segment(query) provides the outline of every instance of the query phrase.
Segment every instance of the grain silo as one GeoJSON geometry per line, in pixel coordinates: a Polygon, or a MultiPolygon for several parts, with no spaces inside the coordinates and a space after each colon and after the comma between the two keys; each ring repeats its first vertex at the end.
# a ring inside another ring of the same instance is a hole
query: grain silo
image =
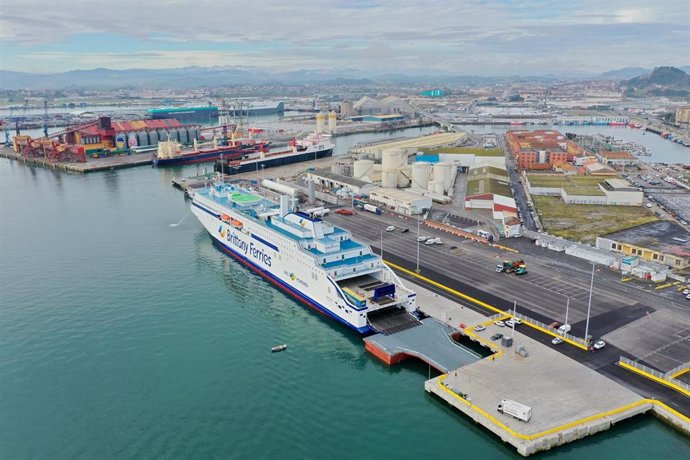
{"type": "Polygon", "coordinates": [[[371,177],[373,170],[374,162],[371,160],[356,160],[353,165],[353,178],[360,180],[366,180],[371,177]]]}
{"type": "Polygon", "coordinates": [[[397,188],[398,178],[398,169],[386,169],[382,171],[381,178],[381,186],[385,188],[397,188]]]}
{"type": "Polygon", "coordinates": [[[427,189],[429,181],[429,177],[431,169],[431,165],[426,162],[417,162],[412,165],[411,177],[412,181],[412,187],[427,189]]]}

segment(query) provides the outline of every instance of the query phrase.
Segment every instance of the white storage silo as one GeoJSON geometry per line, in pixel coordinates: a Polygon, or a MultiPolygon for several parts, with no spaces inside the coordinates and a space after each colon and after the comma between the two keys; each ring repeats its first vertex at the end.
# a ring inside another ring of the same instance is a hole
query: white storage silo
{"type": "Polygon", "coordinates": [[[440,181],[434,181],[434,188],[433,192],[438,195],[444,195],[444,190],[445,190],[443,181],[439,180],[440,181]]]}
{"type": "Polygon", "coordinates": [[[353,167],[354,171],[353,172],[353,178],[361,180],[366,180],[365,177],[370,178],[373,171],[374,162],[371,160],[355,160],[353,167]]]}
{"type": "Polygon", "coordinates": [[[385,188],[397,188],[398,177],[398,170],[394,169],[388,169],[382,171],[381,178],[381,186],[385,188]]]}
{"type": "Polygon", "coordinates": [[[438,187],[438,184],[440,184],[441,189],[443,184],[442,181],[430,180],[428,183],[427,190],[433,193],[435,193],[435,191],[438,187]]]}
{"type": "Polygon", "coordinates": [[[417,162],[412,165],[411,174],[412,186],[418,188],[427,189],[429,180],[429,176],[431,168],[430,164],[426,162],[417,162]]]}
{"type": "Polygon", "coordinates": [[[406,165],[407,162],[405,153],[400,149],[387,149],[382,152],[382,166],[383,170],[393,169],[397,170],[406,165]]]}
{"type": "Polygon", "coordinates": [[[319,112],[316,116],[316,133],[319,134],[324,133],[325,129],[325,115],[323,112],[319,112]]]}
{"type": "Polygon", "coordinates": [[[331,111],[328,115],[328,124],[330,134],[335,133],[336,129],[337,117],[335,111],[331,111]]]}
{"type": "Polygon", "coordinates": [[[434,164],[433,169],[434,181],[441,181],[443,185],[443,190],[448,191],[452,185],[452,172],[453,164],[446,162],[441,162],[434,164]]]}

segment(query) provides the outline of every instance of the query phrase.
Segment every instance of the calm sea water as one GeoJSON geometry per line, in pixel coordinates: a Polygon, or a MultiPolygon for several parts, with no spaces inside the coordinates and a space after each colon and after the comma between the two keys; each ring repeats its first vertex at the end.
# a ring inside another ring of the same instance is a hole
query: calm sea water
{"type": "MultiPolygon", "coordinates": [[[[289,458],[418,458],[462,455],[472,458],[513,458],[514,451],[422,390],[428,367],[413,363],[387,368],[366,353],[360,337],[334,322],[312,313],[221,253],[190,213],[181,193],[169,185],[177,170],[142,168],[79,176],[28,167],[0,158],[0,458],[168,458],[172,457],[289,458]],[[286,353],[272,354],[269,347],[281,343],[290,344],[286,353]]],[[[609,432],[542,455],[546,458],[679,458],[690,450],[688,439],[652,418],[642,417],[616,426],[609,432]]]]}

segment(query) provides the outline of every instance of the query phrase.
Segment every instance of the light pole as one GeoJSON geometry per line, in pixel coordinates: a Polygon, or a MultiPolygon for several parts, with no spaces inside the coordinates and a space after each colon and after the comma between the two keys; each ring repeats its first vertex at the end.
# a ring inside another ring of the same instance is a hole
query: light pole
{"type": "Polygon", "coordinates": [[[588,339],[588,334],[590,317],[591,305],[593,285],[594,275],[596,264],[592,264],[592,273],[591,278],[589,298],[587,312],[586,325],[585,332],[585,336],[584,338],[587,343],[588,339]]]}
{"type": "Polygon", "coordinates": [[[517,319],[517,300],[513,300],[513,317],[511,321],[513,324],[513,330],[510,334],[510,338],[512,341],[515,337],[515,322],[517,319]]]}
{"type": "Polygon", "coordinates": [[[420,240],[421,236],[420,235],[420,219],[418,215],[417,222],[417,246],[416,269],[416,273],[419,274],[420,272],[420,244],[421,246],[420,240]]]}
{"type": "Polygon", "coordinates": [[[568,324],[568,317],[569,307],[570,299],[568,296],[567,300],[566,311],[565,320],[564,324],[568,324]]]}
{"type": "Polygon", "coordinates": [[[380,256],[383,262],[383,230],[381,230],[380,233],[380,256]]]}

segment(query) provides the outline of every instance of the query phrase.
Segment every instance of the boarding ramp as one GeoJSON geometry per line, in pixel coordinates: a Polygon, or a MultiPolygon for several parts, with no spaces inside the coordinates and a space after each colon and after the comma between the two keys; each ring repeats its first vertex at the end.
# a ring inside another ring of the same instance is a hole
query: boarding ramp
{"type": "Polygon", "coordinates": [[[404,309],[396,307],[392,307],[371,312],[367,316],[369,324],[374,330],[383,335],[389,335],[418,326],[422,324],[417,318],[404,309]]]}
{"type": "Polygon", "coordinates": [[[385,363],[390,365],[398,363],[410,357],[416,357],[443,373],[447,373],[452,370],[477,361],[482,358],[479,354],[455,342],[452,337],[458,334],[458,331],[432,318],[425,318],[416,327],[412,327],[393,333],[385,334],[381,333],[365,338],[365,348],[385,363]]]}

